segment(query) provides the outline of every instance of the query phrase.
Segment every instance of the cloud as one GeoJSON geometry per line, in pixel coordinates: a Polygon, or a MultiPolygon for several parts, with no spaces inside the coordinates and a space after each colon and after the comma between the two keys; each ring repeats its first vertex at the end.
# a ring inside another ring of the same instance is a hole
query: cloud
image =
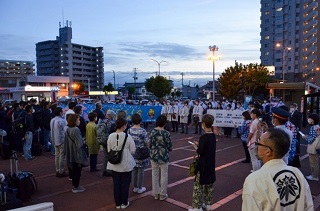
{"type": "Polygon", "coordinates": [[[189,58],[198,58],[200,54],[197,52],[195,48],[190,46],[182,45],[175,43],[162,43],[140,42],[134,42],[132,43],[119,43],[120,47],[121,46],[119,50],[122,51],[126,52],[143,54],[150,57],[172,58],[174,59],[189,58]]]}

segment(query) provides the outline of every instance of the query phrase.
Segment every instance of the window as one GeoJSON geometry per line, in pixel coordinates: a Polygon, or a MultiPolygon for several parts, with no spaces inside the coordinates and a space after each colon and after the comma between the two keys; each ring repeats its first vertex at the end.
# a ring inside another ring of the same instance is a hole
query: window
{"type": "Polygon", "coordinates": [[[265,39],[268,40],[271,38],[269,36],[265,36],[265,39]]]}
{"type": "Polygon", "coordinates": [[[283,8],[281,7],[276,9],[277,12],[281,12],[283,8]]]}

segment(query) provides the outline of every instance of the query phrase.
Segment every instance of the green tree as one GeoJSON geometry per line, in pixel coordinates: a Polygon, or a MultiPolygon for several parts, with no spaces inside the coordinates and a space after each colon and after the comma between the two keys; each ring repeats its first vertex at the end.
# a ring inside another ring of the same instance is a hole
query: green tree
{"type": "Polygon", "coordinates": [[[171,96],[174,100],[174,98],[176,95],[177,94],[173,91],[172,93],[171,91],[171,96]]]}
{"type": "Polygon", "coordinates": [[[129,99],[133,99],[133,95],[135,92],[136,88],[134,87],[128,87],[127,91],[128,90],[129,99]]]}
{"type": "Polygon", "coordinates": [[[179,99],[180,96],[181,98],[182,92],[178,90],[177,92],[176,90],[176,95],[179,99]]]}
{"type": "Polygon", "coordinates": [[[269,73],[267,69],[263,66],[256,63],[251,63],[247,65],[243,65],[242,63],[237,63],[236,61],[235,66],[228,67],[221,75],[217,81],[217,85],[219,88],[219,93],[223,96],[230,99],[232,98],[236,99],[239,95],[239,90],[244,90],[244,94],[253,96],[258,93],[265,92],[265,84],[271,81],[269,73]]]}
{"type": "Polygon", "coordinates": [[[152,92],[157,98],[162,98],[167,95],[170,94],[171,90],[170,81],[165,78],[161,76],[152,77],[146,80],[145,85],[146,89],[148,92],[152,92]]]}
{"type": "Polygon", "coordinates": [[[111,92],[115,90],[112,84],[112,83],[109,82],[108,85],[104,86],[103,88],[103,92],[105,92],[105,94],[108,98],[108,92],[111,92]]]}

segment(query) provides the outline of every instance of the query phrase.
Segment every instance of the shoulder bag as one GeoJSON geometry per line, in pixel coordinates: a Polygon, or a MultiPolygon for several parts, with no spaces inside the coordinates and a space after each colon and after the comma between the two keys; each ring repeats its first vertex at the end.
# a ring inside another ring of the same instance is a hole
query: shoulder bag
{"type": "Polygon", "coordinates": [[[307,145],[307,153],[312,154],[317,154],[317,151],[315,150],[320,150],[320,136],[318,136],[315,140],[315,141],[310,144],[307,145]]]}
{"type": "Polygon", "coordinates": [[[112,150],[112,149],[107,153],[108,161],[109,162],[112,164],[117,164],[121,163],[122,158],[122,154],[124,147],[125,146],[128,135],[127,133],[126,133],[123,145],[122,146],[121,150],[112,150]]]}
{"type": "Polygon", "coordinates": [[[144,160],[150,157],[150,151],[148,147],[149,146],[144,145],[146,146],[141,147],[137,147],[136,149],[135,158],[138,160],[144,160]]]}
{"type": "Polygon", "coordinates": [[[189,165],[189,176],[196,176],[197,173],[199,169],[199,155],[198,155],[194,156],[194,157],[192,161],[189,165]]]}

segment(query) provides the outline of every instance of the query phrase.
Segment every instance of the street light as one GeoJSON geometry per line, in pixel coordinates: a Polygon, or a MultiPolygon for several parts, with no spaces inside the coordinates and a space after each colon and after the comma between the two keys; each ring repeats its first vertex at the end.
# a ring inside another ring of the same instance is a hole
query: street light
{"type": "Polygon", "coordinates": [[[159,74],[158,74],[160,77],[160,64],[163,63],[168,63],[165,61],[158,62],[157,60],[151,59],[151,61],[153,61],[157,63],[158,65],[159,70],[159,74]]]}
{"type": "Polygon", "coordinates": [[[213,90],[212,101],[215,102],[215,60],[214,55],[216,50],[217,51],[220,49],[215,45],[211,46],[209,46],[209,49],[212,53],[212,59],[213,67],[212,65],[213,75],[213,90]]]}
{"type": "MultiPolygon", "coordinates": [[[[285,78],[284,80],[285,73],[284,71],[285,67],[286,63],[285,65],[286,57],[286,53],[291,50],[291,47],[283,47],[282,54],[282,80],[284,84],[284,82],[285,78]]],[[[279,43],[277,43],[276,46],[276,47],[280,48],[278,47],[282,47],[283,46],[279,43]]]]}

